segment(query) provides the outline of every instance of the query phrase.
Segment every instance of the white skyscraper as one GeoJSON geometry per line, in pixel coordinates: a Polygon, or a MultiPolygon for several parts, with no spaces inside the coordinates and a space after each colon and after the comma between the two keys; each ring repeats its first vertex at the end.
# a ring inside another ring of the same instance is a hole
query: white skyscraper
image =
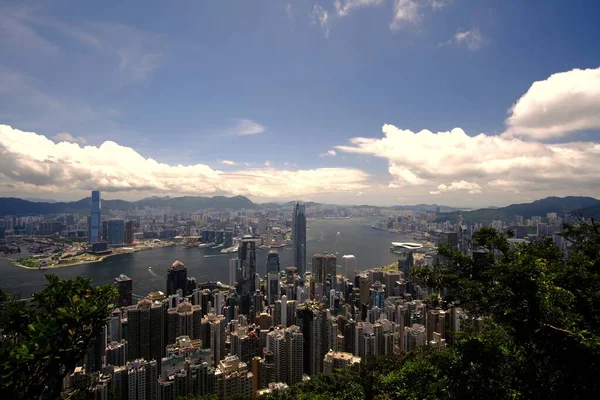
{"type": "Polygon", "coordinates": [[[351,277],[353,278],[357,267],[356,266],[356,257],[353,255],[344,255],[342,258],[343,262],[342,264],[343,268],[342,275],[345,277],[351,277]]]}

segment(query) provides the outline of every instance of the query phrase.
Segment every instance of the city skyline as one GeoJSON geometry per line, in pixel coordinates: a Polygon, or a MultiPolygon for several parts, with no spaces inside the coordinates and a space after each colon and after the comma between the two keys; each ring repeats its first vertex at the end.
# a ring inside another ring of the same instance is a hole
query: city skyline
{"type": "Polygon", "coordinates": [[[600,58],[593,50],[599,38],[595,28],[598,3],[586,0],[575,9],[568,2],[512,1],[484,4],[460,1],[398,0],[346,0],[266,3],[192,4],[175,8],[160,4],[143,8],[147,18],[139,20],[139,3],[120,5],[116,14],[93,5],[63,1],[51,7],[28,2],[10,3],[0,6],[0,50],[6,55],[0,63],[0,190],[4,196],[69,200],[85,197],[90,189],[102,190],[104,199],[138,199],[155,195],[244,195],[257,202],[297,199],[334,204],[402,205],[423,203],[467,207],[500,206],[552,196],[578,195],[600,197],[600,181],[593,167],[600,159],[600,58]]]}

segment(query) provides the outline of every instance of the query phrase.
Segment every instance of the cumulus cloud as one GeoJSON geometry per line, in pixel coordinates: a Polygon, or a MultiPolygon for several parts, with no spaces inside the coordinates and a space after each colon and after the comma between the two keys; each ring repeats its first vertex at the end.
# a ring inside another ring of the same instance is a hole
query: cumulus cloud
{"type": "Polygon", "coordinates": [[[469,182],[462,180],[457,182],[453,182],[449,185],[443,184],[439,184],[436,191],[430,191],[430,194],[437,195],[445,192],[454,191],[462,191],[460,190],[468,191],[469,194],[474,194],[481,193],[481,186],[478,184],[473,182],[469,182]]]}
{"type": "Polygon", "coordinates": [[[0,125],[0,187],[16,189],[60,193],[77,193],[83,190],[98,189],[108,192],[147,192],[176,195],[191,194],[216,194],[245,195],[253,197],[280,199],[329,192],[336,193],[368,189],[368,173],[352,168],[321,168],[306,170],[281,170],[274,168],[248,168],[225,173],[203,164],[187,165],[169,165],[143,156],[131,148],[122,146],[109,140],[98,146],[82,146],[65,141],[56,143],[42,135],[31,132],[24,132],[6,125],[0,125]]]}
{"type": "Polygon", "coordinates": [[[328,16],[328,11],[324,9],[321,5],[315,4],[310,15],[312,23],[316,25],[320,25],[324,30],[324,35],[328,39],[330,30],[329,31],[328,21],[329,17],[328,16]]]}
{"type": "Polygon", "coordinates": [[[507,127],[506,135],[512,135],[528,137],[533,139],[542,140],[549,138],[565,136],[575,132],[593,129],[600,129],[600,67],[595,69],[574,69],[570,71],[553,74],[545,80],[534,82],[528,90],[512,107],[509,111],[509,115],[506,121],[507,127]]]}
{"type": "Polygon", "coordinates": [[[466,45],[468,49],[474,51],[479,49],[483,46],[485,42],[485,38],[477,28],[473,28],[473,29],[465,31],[460,31],[456,33],[452,39],[444,43],[441,43],[440,46],[453,45],[459,46],[462,45],[466,45]]]}
{"type": "Polygon", "coordinates": [[[426,130],[415,132],[387,124],[382,127],[383,138],[352,138],[349,145],[334,146],[338,150],[350,153],[371,155],[387,159],[389,173],[393,178],[389,188],[415,188],[422,192],[436,192],[443,193],[462,189],[472,193],[514,190],[519,191],[551,190],[556,193],[562,190],[578,191],[600,185],[600,178],[595,167],[600,161],[600,144],[579,142],[550,144],[511,137],[485,135],[468,136],[461,128],[436,133],[426,130]]]}
{"type": "Polygon", "coordinates": [[[420,8],[421,4],[416,0],[394,0],[394,12],[392,21],[389,26],[391,30],[395,30],[400,28],[408,23],[414,23],[418,22],[421,18],[420,8]]]}
{"type": "Polygon", "coordinates": [[[87,142],[86,139],[80,136],[78,137],[74,137],[70,134],[66,132],[63,132],[56,134],[53,138],[58,141],[63,141],[71,143],[75,143],[84,145],[88,143],[87,142]]]}
{"type": "Polygon", "coordinates": [[[236,166],[238,164],[234,161],[228,160],[220,160],[220,163],[226,165],[232,166],[236,166]]]}
{"type": "Polygon", "coordinates": [[[347,16],[350,12],[360,8],[382,4],[383,0],[334,0],[334,7],[338,16],[342,17],[347,16]]]}
{"type": "Polygon", "coordinates": [[[234,127],[234,131],[237,135],[241,136],[252,135],[263,133],[266,129],[264,126],[252,120],[248,119],[238,119],[234,127]]]}

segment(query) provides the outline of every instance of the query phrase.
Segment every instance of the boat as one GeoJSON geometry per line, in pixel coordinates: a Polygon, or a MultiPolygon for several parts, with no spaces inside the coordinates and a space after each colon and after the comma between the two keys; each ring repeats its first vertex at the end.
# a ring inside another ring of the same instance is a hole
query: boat
{"type": "Polygon", "coordinates": [[[150,270],[153,268],[150,266],[147,268],[150,270]]]}
{"type": "Polygon", "coordinates": [[[233,246],[231,247],[225,248],[220,251],[220,252],[225,254],[230,253],[234,253],[238,251],[238,246],[233,246]]]}

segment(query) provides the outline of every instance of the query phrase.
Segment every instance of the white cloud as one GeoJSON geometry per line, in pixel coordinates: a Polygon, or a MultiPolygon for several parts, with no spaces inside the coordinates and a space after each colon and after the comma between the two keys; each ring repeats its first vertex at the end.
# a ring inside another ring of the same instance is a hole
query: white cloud
{"type": "Polygon", "coordinates": [[[382,4],[383,0],[334,0],[334,7],[338,16],[343,17],[348,15],[352,11],[361,8],[370,6],[374,6],[382,4]]]}
{"type": "Polygon", "coordinates": [[[264,162],[264,166],[268,168],[270,168],[272,166],[271,162],[267,160],[267,161],[264,162]]]}
{"type": "Polygon", "coordinates": [[[592,129],[600,129],[600,67],[595,69],[574,69],[570,71],[553,74],[545,80],[534,82],[528,90],[512,107],[509,111],[509,116],[506,121],[507,127],[506,135],[524,136],[539,140],[548,138],[565,136],[575,132],[592,129]]]}
{"type": "Polygon", "coordinates": [[[452,40],[446,43],[447,44],[466,45],[469,50],[478,50],[484,45],[485,39],[477,27],[470,30],[457,32],[452,40]]]}
{"type": "Polygon", "coordinates": [[[18,130],[6,125],[0,125],[0,186],[3,192],[9,187],[13,193],[39,191],[62,194],[85,191],[95,188],[108,192],[124,194],[128,192],[146,192],[175,195],[192,194],[215,194],[244,195],[261,198],[284,199],[326,193],[354,192],[368,189],[368,173],[352,168],[321,168],[306,170],[281,170],[274,168],[248,168],[225,173],[203,164],[189,165],[168,165],[143,156],[134,150],[111,141],[104,142],[100,147],[90,146],[81,147],[77,144],[65,142],[55,143],[42,135],[18,130]]]}
{"type": "Polygon", "coordinates": [[[441,9],[445,7],[451,3],[453,1],[451,0],[430,0],[430,3],[432,10],[436,11],[441,9]]]}
{"type": "Polygon", "coordinates": [[[445,192],[454,191],[468,191],[469,194],[476,194],[481,193],[481,187],[479,184],[462,180],[461,181],[453,182],[449,185],[443,184],[439,184],[436,191],[430,191],[430,194],[437,195],[445,192]]]}
{"type": "Polygon", "coordinates": [[[420,10],[421,4],[416,0],[394,0],[394,12],[392,21],[389,26],[392,30],[398,29],[408,23],[415,23],[419,21],[422,16],[420,10]]]}
{"type": "Polygon", "coordinates": [[[324,9],[321,5],[315,4],[310,15],[312,23],[316,25],[320,25],[324,30],[324,34],[327,39],[330,32],[328,24],[328,11],[324,9]]]}
{"type": "Polygon", "coordinates": [[[87,142],[86,139],[80,136],[78,137],[74,137],[70,134],[66,132],[60,132],[62,133],[57,133],[53,138],[59,141],[63,141],[71,143],[75,143],[84,145],[88,143],[87,142]]]}
{"type": "Polygon", "coordinates": [[[399,189],[413,193],[441,192],[448,193],[460,188],[475,193],[479,191],[489,194],[509,191],[530,192],[544,192],[548,195],[563,193],[595,193],[600,182],[595,166],[600,162],[600,143],[590,143],[576,142],[555,144],[527,141],[512,137],[485,135],[469,136],[460,128],[436,133],[426,130],[414,132],[386,124],[382,129],[384,136],[380,138],[352,138],[349,145],[335,146],[339,151],[380,157],[388,160],[388,170],[393,179],[387,187],[391,189],[399,189]]]}
{"type": "Polygon", "coordinates": [[[266,129],[264,126],[252,120],[248,119],[238,119],[233,129],[236,134],[240,136],[253,135],[263,133],[266,129]]]}
{"type": "Polygon", "coordinates": [[[236,166],[238,164],[234,161],[228,160],[220,160],[220,163],[226,165],[232,166],[236,166]]]}
{"type": "Polygon", "coordinates": [[[290,25],[290,31],[294,31],[296,26],[296,22],[293,11],[291,3],[290,3],[285,6],[285,10],[288,21],[290,25]]]}
{"type": "Polygon", "coordinates": [[[322,153],[319,154],[320,157],[324,157],[335,156],[337,155],[337,152],[335,150],[331,149],[326,152],[322,153]]]}

